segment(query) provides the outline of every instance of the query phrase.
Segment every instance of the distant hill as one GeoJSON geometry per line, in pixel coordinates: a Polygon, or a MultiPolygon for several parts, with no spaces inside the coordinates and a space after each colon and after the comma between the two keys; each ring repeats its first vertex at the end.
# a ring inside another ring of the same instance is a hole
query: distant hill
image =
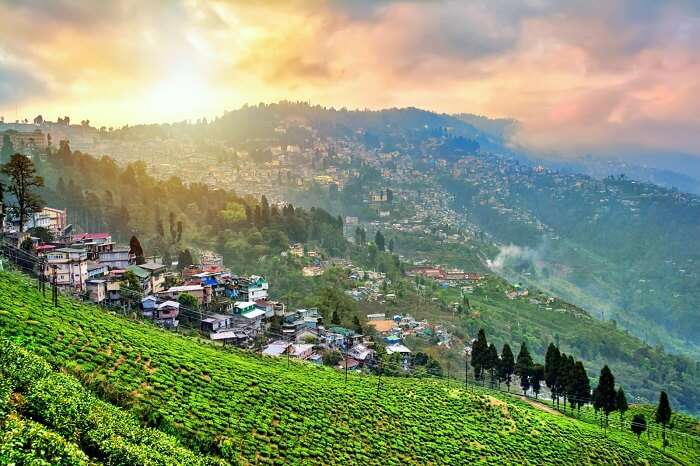
{"type": "MultiPolygon", "coordinates": [[[[606,434],[596,426],[541,411],[513,398],[479,390],[467,391],[444,381],[383,377],[380,382],[376,377],[349,375],[347,385],[342,374],[330,369],[260,357],[233,351],[226,352],[203,343],[105,312],[99,308],[61,298],[59,309],[48,305],[27,278],[0,272],[0,334],[74,376],[102,397],[125,407],[144,422],[183,441],[197,451],[216,454],[234,464],[462,464],[480,461],[498,464],[678,464],[669,456],[628,434],[606,434]]],[[[75,426],[79,438],[110,452],[112,458],[126,458],[111,464],[196,464],[166,445],[171,437],[156,431],[143,435],[129,423],[106,424],[106,432],[98,420],[111,417],[78,402],[82,388],[63,375],[49,375],[46,370],[33,380],[42,362],[27,353],[27,372],[20,372],[19,394],[26,385],[30,409],[67,436],[75,426]],[[153,448],[160,457],[135,456],[139,451],[128,446],[126,438],[153,448]]],[[[0,358],[1,371],[15,371],[14,358],[0,358]]],[[[64,464],[81,464],[66,459],[64,464]]]]}

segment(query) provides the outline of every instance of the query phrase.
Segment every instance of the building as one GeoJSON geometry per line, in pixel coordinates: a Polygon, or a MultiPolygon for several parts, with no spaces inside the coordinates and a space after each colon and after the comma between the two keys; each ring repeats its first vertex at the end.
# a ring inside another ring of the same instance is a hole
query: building
{"type": "Polygon", "coordinates": [[[185,285],[181,286],[176,286],[160,292],[157,295],[167,298],[176,300],[181,294],[186,293],[196,297],[199,306],[211,303],[212,291],[211,286],[193,285],[185,285]]]}
{"type": "MultiPolygon", "coordinates": [[[[62,210],[49,207],[44,207],[41,211],[31,214],[27,220],[24,228],[27,230],[33,228],[44,228],[51,232],[54,238],[58,238],[62,236],[67,224],[67,217],[66,210],[62,210]]],[[[19,228],[18,218],[14,223],[19,228]]]]}
{"type": "Polygon", "coordinates": [[[157,293],[162,292],[165,286],[166,266],[162,264],[156,263],[145,263],[137,266],[148,273],[149,286],[152,293],[157,293]]]}
{"type": "Polygon", "coordinates": [[[80,292],[85,290],[86,282],[88,278],[88,262],[86,250],[73,248],[57,248],[46,253],[46,267],[45,274],[50,283],[54,283],[58,286],[80,292]]]}
{"type": "Polygon", "coordinates": [[[86,281],[86,288],[90,301],[97,304],[101,304],[105,303],[108,297],[107,280],[101,279],[92,279],[86,281]]]}
{"type": "Polygon", "coordinates": [[[177,301],[168,300],[156,305],[153,314],[153,321],[158,325],[168,328],[176,328],[179,323],[177,319],[179,312],[180,305],[177,301]]]}
{"type": "Polygon", "coordinates": [[[0,143],[6,134],[9,137],[15,152],[21,152],[25,149],[33,150],[39,148],[43,148],[47,147],[47,139],[45,134],[41,130],[32,125],[22,125],[23,129],[26,128],[26,130],[19,131],[14,129],[7,130],[0,133],[0,143]]]}
{"type": "Polygon", "coordinates": [[[131,253],[129,248],[125,247],[116,247],[109,250],[103,251],[98,253],[98,258],[99,262],[106,265],[111,269],[125,269],[130,265],[134,264],[135,260],[135,255],[131,253]]]}

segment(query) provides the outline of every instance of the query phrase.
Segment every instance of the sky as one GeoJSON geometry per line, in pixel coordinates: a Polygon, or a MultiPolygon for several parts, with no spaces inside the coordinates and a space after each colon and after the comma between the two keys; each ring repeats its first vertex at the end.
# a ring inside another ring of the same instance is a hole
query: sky
{"type": "Polygon", "coordinates": [[[0,0],[0,113],[8,122],[41,114],[49,121],[68,114],[74,122],[89,118],[94,126],[176,121],[216,116],[247,103],[299,100],[329,106],[355,108],[418,107],[446,113],[464,112],[516,119],[522,123],[516,142],[538,149],[574,153],[630,146],[700,154],[700,0],[426,0],[422,1],[360,0],[241,0],[219,1],[173,0],[114,0],[109,2],[77,0],[0,0]]]}

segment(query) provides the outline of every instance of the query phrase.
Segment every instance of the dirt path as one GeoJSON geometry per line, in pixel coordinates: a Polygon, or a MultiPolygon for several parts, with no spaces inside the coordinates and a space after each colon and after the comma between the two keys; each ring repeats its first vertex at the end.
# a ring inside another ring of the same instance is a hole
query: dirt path
{"type": "Polygon", "coordinates": [[[522,395],[517,396],[523,401],[536,408],[554,415],[563,416],[561,412],[542,402],[526,397],[522,395]]]}

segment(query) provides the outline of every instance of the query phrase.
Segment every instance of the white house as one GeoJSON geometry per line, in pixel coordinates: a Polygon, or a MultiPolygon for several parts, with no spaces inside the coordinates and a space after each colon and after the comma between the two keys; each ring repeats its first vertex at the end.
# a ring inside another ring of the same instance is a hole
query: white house
{"type": "Polygon", "coordinates": [[[55,283],[58,287],[69,288],[76,291],[84,291],[88,275],[87,265],[88,261],[86,251],[82,249],[66,248],[57,248],[46,253],[47,260],[45,274],[50,283],[55,283]]]}

